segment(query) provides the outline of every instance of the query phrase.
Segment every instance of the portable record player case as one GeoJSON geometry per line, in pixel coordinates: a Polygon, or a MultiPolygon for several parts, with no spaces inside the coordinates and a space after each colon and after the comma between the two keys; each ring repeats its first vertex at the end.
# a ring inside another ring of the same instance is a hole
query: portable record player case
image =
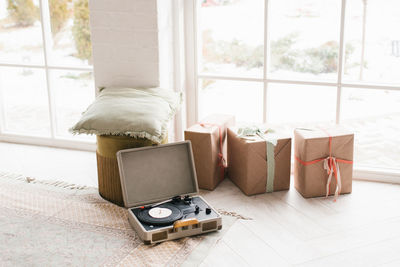
{"type": "Polygon", "coordinates": [[[198,192],[198,187],[191,144],[189,140],[170,144],[122,150],[118,151],[117,154],[123,197],[125,207],[128,208],[128,218],[131,225],[136,231],[145,244],[150,244],[195,235],[222,229],[222,220],[220,214],[205,201],[201,196],[197,196],[198,192]],[[162,205],[165,202],[172,205],[177,205],[178,209],[183,206],[187,208],[183,213],[183,217],[175,221],[169,225],[156,226],[139,220],[138,216],[141,211],[162,205]],[[192,212],[193,208],[197,212],[192,212]],[[189,204],[186,203],[188,199],[189,204]]]}

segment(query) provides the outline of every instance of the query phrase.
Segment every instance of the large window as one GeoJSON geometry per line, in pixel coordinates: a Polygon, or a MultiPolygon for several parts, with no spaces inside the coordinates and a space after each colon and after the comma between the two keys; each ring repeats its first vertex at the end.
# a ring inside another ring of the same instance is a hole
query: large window
{"type": "Polygon", "coordinates": [[[291,133],[296,126],[325,126],[338,123],[355,131],[355,169],[361,169],[374,167],[399,173],[400,165],[400,86],[400,1],[395,0],[194,0],[185,2],[186,28],[189,81],[189,98],[196,99],[188,109],[190,123],[194,123],[206,115],[217,112],[235,114],[238,121],[255,122],[268,122],[291,133]]]}
{"type": "Polygon", "coordinates": [[[59,146],[74,146],[83,148],[82,144],[93,143],[94,138],[85,136],[73,136],[67,131],[79,118],[82,111],[93,101],[95,92],[94,87],[89,24],[88,0],[0,0],[0,140],[15,140],[33,143],[51,144],[59,146]]]}

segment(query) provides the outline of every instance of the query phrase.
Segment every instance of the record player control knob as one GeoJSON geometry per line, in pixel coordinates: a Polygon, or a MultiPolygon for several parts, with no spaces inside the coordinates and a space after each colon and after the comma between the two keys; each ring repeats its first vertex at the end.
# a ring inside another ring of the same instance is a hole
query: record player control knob
{"type": "Polygon", "coordinates": [[[205,212],[207,213],[205,214],[210,214],[211,212],[211,208],[206,208],[205,212]]]}
{"type": "Polygon", "coordinates": [[[197,204],[195,207],[195,213],[198,214],[200,210],[199,206],[197,204]]]}
{"type": "Polygon", "coordinates": [[[181,197],[180,196],[176,196],[174,197],[173,197],[172,201],[173,203],[177,203],[177,202],[181,201],[181,197]]]}

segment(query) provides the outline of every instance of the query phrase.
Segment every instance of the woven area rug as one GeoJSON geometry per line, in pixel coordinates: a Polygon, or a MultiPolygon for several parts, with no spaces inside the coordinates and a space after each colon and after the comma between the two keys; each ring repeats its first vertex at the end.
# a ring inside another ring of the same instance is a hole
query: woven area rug
{"type": "Polygon", "coordinates": [[[201,254],[196,256],[197,262],[190,262],[195,265],[205,258],[207,251],[199,246],[202,242],[207,245],[208,250],[220,239],[227,228],[235,222],[233,217],[223,217],[224,230],[211,234],[203,235],[166,242],[155,245],[144,245],[128,223],[126,209],[119,207],[104,200],[98,195],[97,189],[51,181],[38,181],[28,177],[0,172],[0,266],[7,266],[144,266],[178,266],[184,264],[189,255],[198,248],[201,254]]]}

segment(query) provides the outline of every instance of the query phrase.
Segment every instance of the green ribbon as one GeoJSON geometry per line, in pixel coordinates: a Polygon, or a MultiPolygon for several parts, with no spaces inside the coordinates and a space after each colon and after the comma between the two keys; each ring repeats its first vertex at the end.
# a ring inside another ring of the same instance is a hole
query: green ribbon
{"type": "Polygon", "coordinates": [[[275,145],[271,142],[266,140],[267,145],[266,150],[267,148],[267,179],[266,192],[273,192],[273,187],[275,172],[275,162],[274,153],[275,145]]]}
{"type": "Polygon", "coordinates": [[[257,126],[249,126],[243,127],[238,129],[238,137],[246,139],[251,136],[258,136],[262,139],[266,141],[266,145],[267,171],[267,175],[266,192],[273,192],[273,188],[275,172],[275,165],[274,150],[277,143],[277,140],[266,136],[265,132],[271,132],[271,130],[263,129],[257,126]]]}

